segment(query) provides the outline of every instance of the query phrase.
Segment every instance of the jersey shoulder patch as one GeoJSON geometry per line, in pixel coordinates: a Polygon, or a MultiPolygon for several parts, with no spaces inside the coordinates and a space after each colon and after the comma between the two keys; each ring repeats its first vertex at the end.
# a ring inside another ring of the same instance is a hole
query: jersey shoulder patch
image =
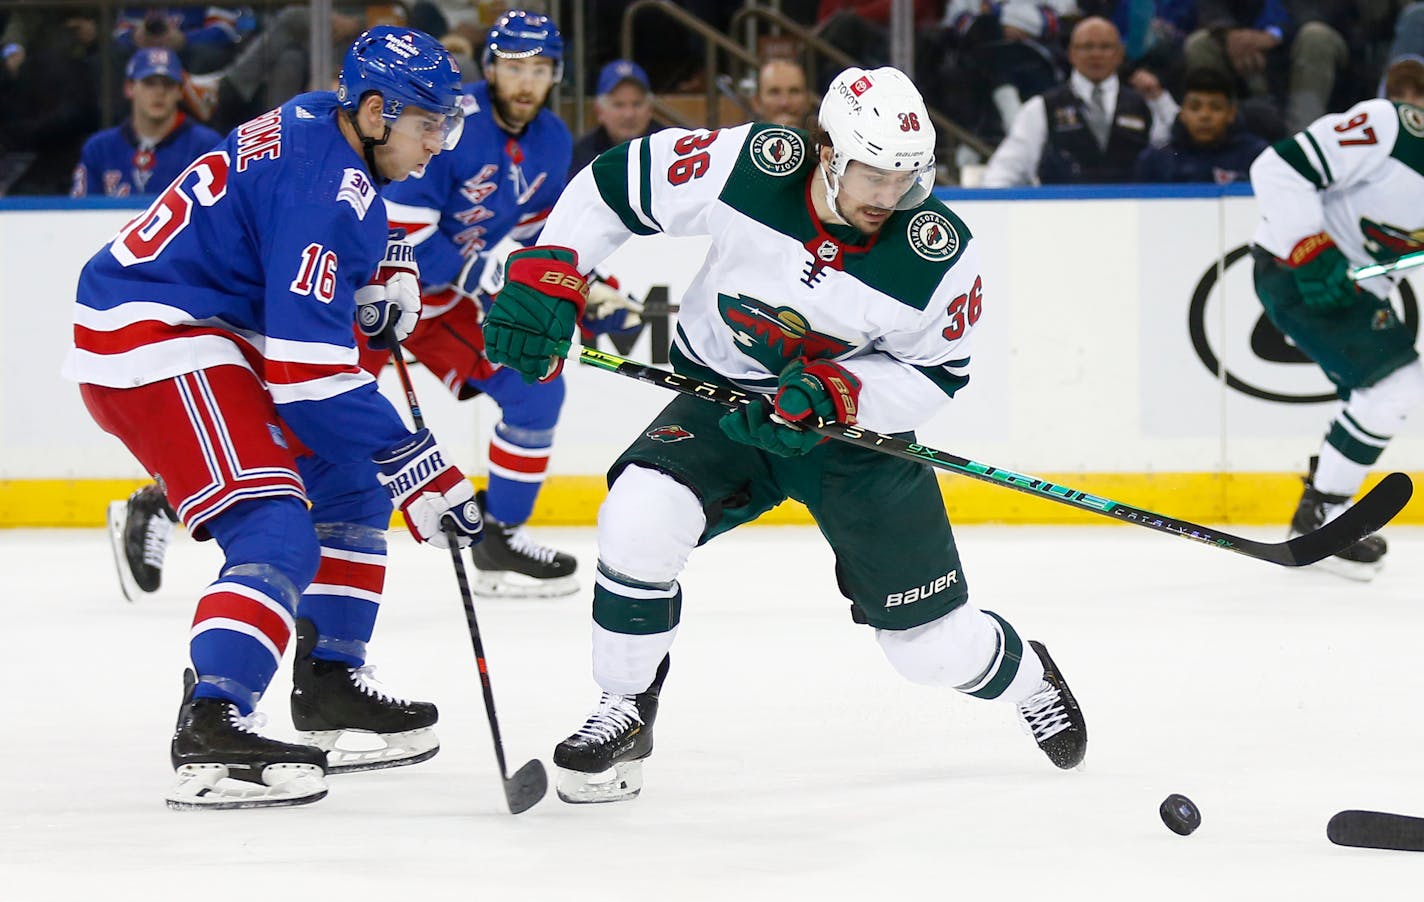
{"type": "Polygon", "coordinates": [[[877,290],[915,309],[924,310],[949,269],[959,260],[972,236],[970,229],[959,217],[938,199],[931,197],[912,210],[897,212],[885,222],[879,239],[869,253],[847,256],[846,271],[877,290]]]}
{"type": "Polygon", "coordinates": [[[771,125],[753,125],[744,146],[745,154],[755,169],[768,176],[783,177],[791,175],[799,169],[808,155],[808,143],[805,134],[795,129],[771,125]]]}

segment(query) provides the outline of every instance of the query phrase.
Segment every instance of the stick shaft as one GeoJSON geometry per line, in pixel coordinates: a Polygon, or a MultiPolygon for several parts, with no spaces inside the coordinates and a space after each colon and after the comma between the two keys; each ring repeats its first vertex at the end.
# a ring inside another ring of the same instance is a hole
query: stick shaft
{"type": "Polygon", "coordinates": [[[1418,251],[1402,255],[1394,260],[1352,267],[1347,270],[1348,277],[1355,282],[1396,271],[1411,269],[1424,265],[1424,251],[1418,251]]]}

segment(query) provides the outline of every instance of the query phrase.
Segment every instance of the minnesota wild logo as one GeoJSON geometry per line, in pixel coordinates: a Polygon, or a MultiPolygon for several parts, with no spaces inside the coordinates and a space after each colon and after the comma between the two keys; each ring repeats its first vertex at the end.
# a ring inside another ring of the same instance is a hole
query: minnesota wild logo
{"type": "Polygon", "coordinates": [[[673,443],[696,436],[679,425],[674,424],[657,427],[647,433],[647,437],[653,440],[665,443],[673,443]]]}
{"type": "Polygon", "coordinates": [[[1362,217],[1360,221],[1360,229],[1364,239],[1365,248],[1377,261],[1391,260],[1408,253],[1424,250],[1424,228],[1412,229],[1377,222],[1362,217]]]}
{"type": "Polygon", "coordinates": [[[718,308],[722,319],[732,331],[741,351],[755,360],[770,372],[777,373],[791,360],[801,357],[821,358],[841,356],[853,347],[848,341],[813,330],[802,314],[789,307],[774,308],[763,302],[745,295],[734,296],[718,294],[718,308]]]}
{"type": "Polygon", "coordinates": [[[757,133],[750,142],[749,155],[755,166],[764,173],[775,176],[785,175],[797,169],[805,156],[805,146],[800,134],[785,128],[769,128],[757,133]]]}

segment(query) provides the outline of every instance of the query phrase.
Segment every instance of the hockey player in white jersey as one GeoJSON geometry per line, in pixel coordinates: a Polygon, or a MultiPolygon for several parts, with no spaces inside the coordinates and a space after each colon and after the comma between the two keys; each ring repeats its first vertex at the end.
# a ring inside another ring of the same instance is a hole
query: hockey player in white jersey
{"type": "MultiPolygon", "coordinates": [[[[671,360],[678,372],[760,393],[762,401],[732,412],[690,396],[674,399],[615,462],[598,524],[599,555],[593,601],[593,669],[603,695],[585,723],[555,749],[560,796],[570,802],[614,801],[636,796],[683,603],[679,574],[693,548],[793,497],[806,505],[837,556],[836,577],[857,621],[870,625],[890,664],[907,679],[1013,704],[1050,760],[1062,769],[1078,766],[1086,751],[1086,725],[1074,697],[1042,644],[1025,641],[1006,619],[968,603],[967,584],[933,471],[927,466],[822,438],[794,424],[817,418],[908,435],[968,382],[970,337],[986,308],[976,243],[965,222],[932,197],[934,130],[910,79],[895,69],[851,69],[834,79],[821,106],[817,134],[757,123],[712,132],[671,129],[615,147],[577,175],[552,212],[538,246],[511,254],[503,288],[484,326],[491,358],[533,378],[548,378],[561,367],[555,343],[570,336],[587,290],[584,275],[632,235],[711,236],[711,249],[683,298],[671,360]]],[[[772,560],[757,566],[802,567],[796,560],[772,560]]]]}
{"type": "MultiPolygon", "coordinates": [[[[1424,109],[1408,104],[1373,98],[1343,113],[1327,115],[1263,152],[1251,167],[1251,181],[1263,216],[1253,239],[1254,272],[1256,291],[1271,321],[1322,368],[1345,402],[1330,423],[1317,455],[1311,458],[1303,493],[1288,530],[1291,536],[1315,530],[1344,510],[1410,411],[1424,402],[1424,374],[1410,329],[1400,320],[1388,299],[1397,276],[1390,274],[1353,282],[1346,273],[1349,266],[1385,262],[1424,249],[1424,109]]],[[[1380,535],[1370,535],[1316,566],[1362,581],[1372,579],[1382,566],[1388,545],[1380,535]]]]}

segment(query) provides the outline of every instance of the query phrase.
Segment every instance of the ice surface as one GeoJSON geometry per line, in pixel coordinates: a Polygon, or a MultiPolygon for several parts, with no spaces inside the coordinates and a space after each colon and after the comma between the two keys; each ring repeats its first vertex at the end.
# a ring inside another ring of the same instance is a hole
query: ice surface
{"type": "MultiPolygon", "coordinates": [[[[505,812],[459,598],[447,555],[393,533],[388,595],[370,657],[390,691],[440,703],[442,752],[426,765],[330,778],[329,798],[303,809],[175,814],[161,803],[173,776],[166,758],[195,596],[219,563],[215,548],[176,538],[162,590],[128,605],[119,594],[106,541],[99,531],[0,531],[5,641],[0,656],[0,899],[260,900],[274,898],[537,900],[829,899],[1190,900],[1348,899],[1388,891],[1410,899],[1424,881],[1424,857],[1330,846],[1324,824],[1340,808],[1376,808],[1424,815],[1419,639],[1424,625],[1424,529],[1390,528],[1389,567],[1372,585],[1284,569],[1124,525],[1095,528],[966,527],[957,531],[973,600],[1047,643],[1084,706],[1090,737],[1086,771],[1057,772],[1019,729],[1010,707],[904,683],[883,660],[868,628],[853,625],[834,585],[831,554],[811,529],[744,528],[697,551],[684,577],[685,607],[642,798],[623,804],[573,807],[553,796],[518,818],[505,812]],[[1204,814],[1201,829],[1184,839],[1161,825],[1156,807],[1172,791],[1191,796],[1204,814]]],[[[548,756],[597,701],[588,663],[588,592],[567,600],[477,603],[510,766],[548,756]]],[[[586,578],[595,558],[592,530],[536,530],[540,539],[578,554],[586,578]]],[[[271,733],[291,738],[285,665],[263,704],[271,733]]],[[[1271,530],[1240,526],[1232,531],[1269,539],[1271,530]]]]}

